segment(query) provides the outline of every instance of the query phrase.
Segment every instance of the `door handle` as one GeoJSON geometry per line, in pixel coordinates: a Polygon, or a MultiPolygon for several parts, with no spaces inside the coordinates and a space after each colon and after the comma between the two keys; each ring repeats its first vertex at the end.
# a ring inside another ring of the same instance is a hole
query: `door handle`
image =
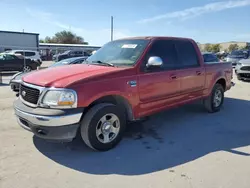
{"type": "Polygon", "coordinates": [[[197,76],[198,75],[201,75],[201,71],[196,71],[197,76]]]}
{"type": "Polygon", "coordinates": [[[177,79],[177,76],[175,75],[171,75],[170,77],[172,80],[177,79]]]}

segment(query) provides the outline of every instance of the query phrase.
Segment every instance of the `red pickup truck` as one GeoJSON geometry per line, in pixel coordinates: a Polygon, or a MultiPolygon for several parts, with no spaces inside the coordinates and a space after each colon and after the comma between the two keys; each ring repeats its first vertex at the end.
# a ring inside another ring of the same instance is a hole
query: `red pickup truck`
{"type": "Polygon", "coordinates": [[[231,63],[224,63],[204,64],[202,55],[195,42],[191,39],[168,37],[139,37],[116,40],[108,43],[87,59],[85,64],[59,67],[36,71],[23,77],[19,97],[14,103],[14,108],[19,124],[24,128],[33,132],[36,136],[47,139],[70,141],[79,133],[84,141],[90,148],[101,151],[106,151],[116,146],[122,138],[127,122],[139,120],[152,114],[196,100],[202,99],[205,107],[209,112],[218,112],[223,104],[224,92],[231,88],[232,68],[231,63]]]}

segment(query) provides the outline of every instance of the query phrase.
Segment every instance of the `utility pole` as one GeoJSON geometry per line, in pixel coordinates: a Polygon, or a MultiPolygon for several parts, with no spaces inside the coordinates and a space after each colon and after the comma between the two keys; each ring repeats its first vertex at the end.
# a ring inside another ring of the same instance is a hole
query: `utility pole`
{"type": "Polygon", "coordinates": [[[111,41],[113,41],[113,16],[111,16],[111,41]]]}

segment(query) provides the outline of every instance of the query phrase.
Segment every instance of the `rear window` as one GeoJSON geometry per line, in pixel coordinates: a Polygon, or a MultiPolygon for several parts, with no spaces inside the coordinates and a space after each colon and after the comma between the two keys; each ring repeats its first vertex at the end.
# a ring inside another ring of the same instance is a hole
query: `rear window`
{"type": "Polygon", "coordinates": [[[218,58],[213,54],[205,54],[203,55],[204,61],[205,62],[218,62],[218,58]]]}
{"type": "Polygon", "coordinates": [[[175,41],[177,52],[178,53],[178,57],[183,67],[195,67],[199,66],[199,63],[197,53],[195,49],[193,44],[189,41],[182,40],[179,40],[175,41]]]}

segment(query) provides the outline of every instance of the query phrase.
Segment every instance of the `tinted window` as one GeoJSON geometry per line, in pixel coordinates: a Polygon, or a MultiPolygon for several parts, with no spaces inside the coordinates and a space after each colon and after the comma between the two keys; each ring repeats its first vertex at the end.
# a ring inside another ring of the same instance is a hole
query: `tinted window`
{"type": "Polygon", "coordinates": [[[182,40],[183,41],[175,41],[176,46],[178,54],[178,57],[181,63],[184,67],[195,67],[199,66],[198,57],[197,58],[197,53],[193,45],[190,41],[186,41],[182,40]]]}
{"type": "Polygon", "coordinates": [[[27,57],[31,56],[35,56],[35,52],[25,52],[25,56],[29,56],[27,57]]]}
{"type": "Polygon", "coordinates": [[[160,40],[154,42],[149,50],[147,55],[147,59],[153,56],[157,56],[161,58],[163,62],[162,70],[163,69],[169,70],[178,69],[180,66],[180,64],[178,63],[176,50],[174,45],[173,41],[169,40],[160,40]]]}
{"type": "Polygon", "coordinates": [[[205,54],[203,55],[204,61],[205,62],[218,62],[218,58],[213,54],[205,54]]]}

